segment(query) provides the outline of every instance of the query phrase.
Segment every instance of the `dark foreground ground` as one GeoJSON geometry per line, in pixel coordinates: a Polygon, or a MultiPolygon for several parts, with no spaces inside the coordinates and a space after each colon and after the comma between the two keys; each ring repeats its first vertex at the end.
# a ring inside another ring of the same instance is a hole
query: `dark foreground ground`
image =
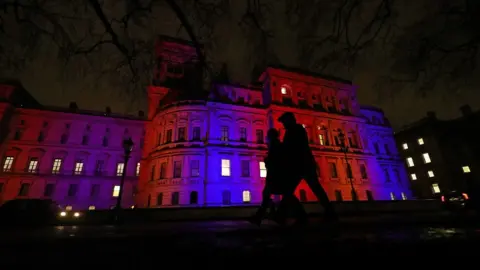
{"type": "Polygon", "coordinates": [[[201,267],[216,265],[224,267],[236,267],[242,265],[258,266],[267,263],[273,266],[283,266],[287,263],[313,265],[330,264],[334,257],[336,264],[369,264],[366,258],[376,258],[380,260],[394,258],[390,265],[400,263],[417,263],[405,261],[407,257],[414,257],[418,260],[425,261],[459,257],[469,260],[474,260],[478,257],[480,240],[480,227],[476,222],[468,221],[455,217],[429,217],[399,216],[375,218],[348,218],[334,224],[327,224],[313,217],[308,226],[300,228],[282,228],[270,223],[264,224],[259,228],[243,221],[177,222],[123,225],[119,226],[62,226],[31,230],[14,229],[0,233],[0,263],[3,269],[23,268],[27,266],[48,267],[55,265],[69,268],[84,265],[97,268],[101,265],[113,267],[136,269],[149,266],[157,268],[172,267],[179,269],[186,265],[201,267]]]}

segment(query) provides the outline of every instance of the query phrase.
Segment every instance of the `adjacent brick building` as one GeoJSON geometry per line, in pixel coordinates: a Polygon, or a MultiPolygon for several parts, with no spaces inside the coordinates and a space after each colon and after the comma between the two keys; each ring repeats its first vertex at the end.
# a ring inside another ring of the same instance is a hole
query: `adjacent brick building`
{"type": "Polygon", "coordinates": [[[395,137],[402,156],[406,165],[414,196],[421,198],[436,198],[449,191],[457,191],[468,192],[469,184],[478,185],[480,162],[477,154],[480,149],[480,145],[474,127],[480,124],[480,111],[473,112],[469,105],[465,105],[460,108],[461,117],[449,120],[439,120],[434,112],[429,112],[427,116],[409,125],[405,126],[396,133],[395,137]]]}

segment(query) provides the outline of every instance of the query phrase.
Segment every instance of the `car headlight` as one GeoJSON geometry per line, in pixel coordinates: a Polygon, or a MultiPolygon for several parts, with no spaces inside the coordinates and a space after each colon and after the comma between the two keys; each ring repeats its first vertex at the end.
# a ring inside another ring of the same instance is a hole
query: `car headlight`
{"type": "Polygon", "coordinates": [[[76,218],[80,217],[80,213],[78,212],[76,212],[72,215],[76,218]]]}
{"type": "Polygon", "coordinates": [[[68,214],[64,211],[63,211],[58,214],[62,217],[66,217],[67,215],[68,214]]]}

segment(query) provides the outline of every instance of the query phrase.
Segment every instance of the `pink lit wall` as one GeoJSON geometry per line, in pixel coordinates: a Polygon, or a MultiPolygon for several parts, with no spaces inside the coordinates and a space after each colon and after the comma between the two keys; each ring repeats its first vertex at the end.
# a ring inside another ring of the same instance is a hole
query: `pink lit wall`
{"type": "Polygon", "coordinates": [[[22,108],[5,100],[0,102],[0,108],[4,108],[0,118],[3,123],[8,123],[2,131],[5,136],[4,141],[0,145],[0,155],[2,159],[2,166],[0,170],[0,202],[16,198],[51,198],[64,207],[70,206],[74,209],[107,209],[115,205],[116,199],[113,192],[115,186],[120,184],[120,176],[117,176],[117,163],[123,163],[124,157],[122,143],[124,138],[131,137],[135,144],[127,170],[127,176],[124,191],[123,207],[129,207],[133,205],[137,179],[136,169],[139,162],[143,135],[144,122],[140,120],[122,118],[108,113],[88,112],[79,110],[35,109],[22,108]],[[38,162],[36,166],[30,163],[35,158],[38,162]],[[58,161],[55,169],[55,160],[58,161]]]}

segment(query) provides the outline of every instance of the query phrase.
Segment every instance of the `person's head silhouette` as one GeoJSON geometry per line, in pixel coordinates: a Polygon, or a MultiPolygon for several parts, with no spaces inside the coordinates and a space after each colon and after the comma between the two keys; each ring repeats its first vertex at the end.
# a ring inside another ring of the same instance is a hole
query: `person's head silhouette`
{"type": "Polygon", "coordinates": [[[278,121],[282,123],[285,128],[286,129],[288,130],[289,129],[296,125],[296,119],[293,113],[289,112],[285,112],[285,113],[281,115],[278,119],[278,121]]]}
{"type": "Polygon", "coordinates": [[[279,137],[280,135],[278,130],[274,128],[272,128],[268,130],[267,135],[267,139],[269,143],[276,141],[279,141],[279,137]]]}

